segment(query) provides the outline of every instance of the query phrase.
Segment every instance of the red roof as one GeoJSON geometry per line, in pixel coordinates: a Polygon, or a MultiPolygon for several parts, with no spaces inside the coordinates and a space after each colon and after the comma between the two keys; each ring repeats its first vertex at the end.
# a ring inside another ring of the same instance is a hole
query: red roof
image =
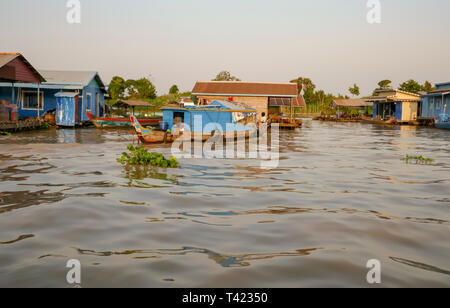
{"type": "Polygon", "coordinates": [[[272,83],[244,82],[214,81],[208,82],[197,82],[192,92],[195,95],[214,95],[237,96],[241,95],[244,96],[258,96],[281,97],[296,97],[298,94],[297,84],[291,83],[272,83]]]}

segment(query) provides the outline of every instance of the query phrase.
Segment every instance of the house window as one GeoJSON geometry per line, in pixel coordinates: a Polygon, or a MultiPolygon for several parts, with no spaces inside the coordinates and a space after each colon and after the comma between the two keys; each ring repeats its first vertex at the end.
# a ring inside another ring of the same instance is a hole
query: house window
{"type": "MultiPolygon", "coordinates": [[[[23,91],[22,94],[22,109],[26,109],[37,110],[38,106],[38,92],[36,91],[23,91]]],[[[40,94],[39,107],[40,111],[44,109],[44,94],[41,90],[40,94]]]]}

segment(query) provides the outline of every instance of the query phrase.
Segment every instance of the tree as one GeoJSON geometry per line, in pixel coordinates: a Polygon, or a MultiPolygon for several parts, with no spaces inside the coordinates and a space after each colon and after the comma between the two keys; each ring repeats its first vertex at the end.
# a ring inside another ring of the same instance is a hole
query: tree
{"type": "Polygon", "coordinates": [[[156,93],[156,89],[155,87],[148,78],[142,78],[140,79],[135,81],[135,86],[137,90],[139,97],[139,98],[148,99],[154,99],[157,97],[156,93]]]}
{"type": "Polygon", "coordinates": [[[113,77],[109,85],[109,91],[112,99],[117,100],[115,99],[123,98],[123,97],[126,87],[125,81],[122,77],[116,76],[114,77],[113,77]]]}
{"type": "Polygon", "coordinates": [[[423,90],[424,90],[424,86],[421,85],[416,81],[412,79],[409,80],[405,82],[400,85],[399,90],[417,94],[418,93],[423,90]]]}
{"type": "Polygon", "coordinates": [[[316,85],[308,78],[298,77],[300,78],[295,79],[290,81],[290,83],[296,83],[298,88],[298,94],[301,94],[302,90],[309,93],[315,89],[316,87],[316,85]]]}
{"type": "Polygon", "coordinates": [[[372,95],[375,96],[377,95],[377,91],[385,89],[387,89],[391,88],[391,85],[392,81],[390,80],[383,80],[378,83],[378,88],[377,88],[374,90],[372,95]]]}
{"type": "Polygon", "coordinates": [[[429,92],[434,90],[435,89],[429,81],[426,81],[423,86],[423,91],[429,92]]]}
{"type": "Polygon", "coordinates": [[[349,88],[349,92],[353,95],[355,96],[359,96],[360,94],[360,88],[356,85],[358,84],[354,84],[354,86],[349,88]]]}
{"type": "Polygon", "coordinates": [[[177,94],[179,93],[179,89],[177,85],[174,85],[170,88],[169,93],[170,94],[177,94]]]}
{"type": "Polygon", "coordinates": [[[240,79],[236,77],[231,75],[230,72],[226,71],[223,71],[219,73],[212,81],[241,81],[240,79]]]}
{"type": "Polygon", "coordinates": [[[389,88],[391,85],[392,81],[388,80],[383,80],[378,83],[379,89],[389,88]]]}
{"type": "Polygon", "coordinates": [[[125,82],[126,89],[124,90],[128,93],[128,97],[136,99],[138,98],[141,99],[155,99],[156,97],[156,89],[155,87],[148,78],[140,78],[142,79],[134,80],[130,79],[125,82]]]}

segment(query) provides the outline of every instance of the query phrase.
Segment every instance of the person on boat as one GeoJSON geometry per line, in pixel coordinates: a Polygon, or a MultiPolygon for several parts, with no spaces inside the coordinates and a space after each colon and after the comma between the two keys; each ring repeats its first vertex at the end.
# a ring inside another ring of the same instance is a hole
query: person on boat
{"type": "Polygon", "coordinates": [[[261,118],[261,123],[265,124],[266,122],[267,124],[268,118],[267,120],[266,114],[267,113],[263,112],[261,118]]]}
{"type": "Polygon", "coordinates": [[[173,129],[174,134],[177,135],[184,133],[185,129],[185,125],[181,118],[180,117],[176,117],[174,120],[174,124],[173,129]]]}

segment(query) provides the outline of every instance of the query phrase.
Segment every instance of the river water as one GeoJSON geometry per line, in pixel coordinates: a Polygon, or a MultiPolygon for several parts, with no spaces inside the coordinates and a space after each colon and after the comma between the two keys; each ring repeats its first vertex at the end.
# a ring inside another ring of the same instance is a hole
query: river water
{"type": "MultiPolygon", "coordinates": [[[[306,120],[302,129],[280,133],[280,167],[261,170],[259,161],[232,159],[180,159],[180,169],[147,169],[122,167],[116,160],[132,139],[129,129],[102,131],[96,129],[54,130],[22,133],[0,137],[0,287],[71,287],[66,280],[68,259],[81,261],[81,287],[370,287],[366,280],[368,259],[378,259],[381,264],[381,287],[450,287],[450,132],[429,128],[376,126],[353,123],[325,123],[306,120]],[[436,159],[432,164],[424,165],[401,161],[406,154],[417,154],[436,159]]],[[[158,151],[170,156],[170,148],[162,146],[158,151]]]]}

